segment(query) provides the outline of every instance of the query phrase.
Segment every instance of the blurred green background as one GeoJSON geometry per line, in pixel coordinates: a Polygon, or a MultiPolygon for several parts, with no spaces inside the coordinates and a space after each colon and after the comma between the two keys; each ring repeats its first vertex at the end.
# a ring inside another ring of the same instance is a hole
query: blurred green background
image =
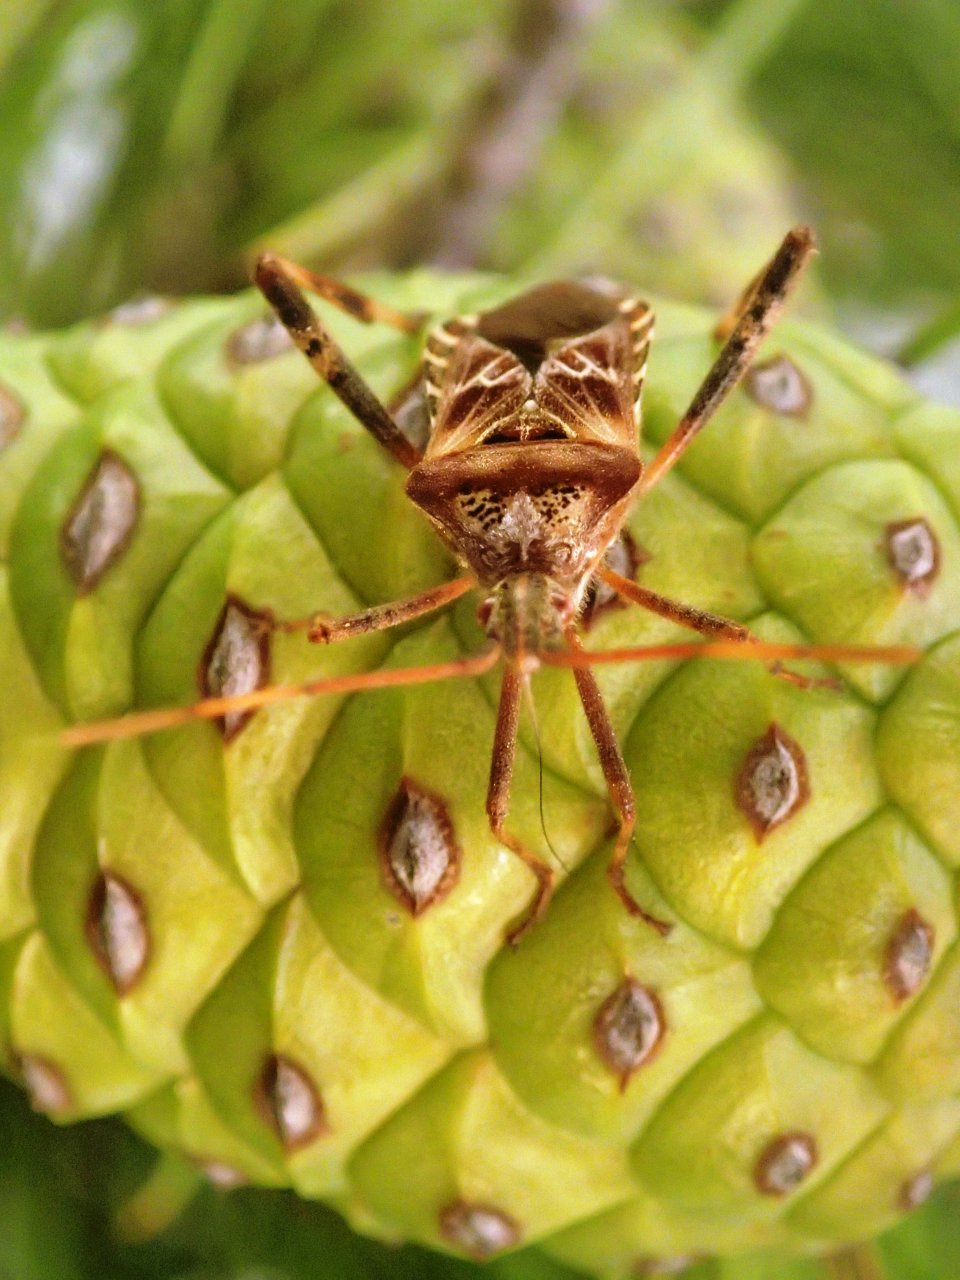
{"type": "Polygon", "coordinates": [[[0,15],[0,316],[46,326],[64,324],[145,291],[185,293],[236,288],[246,280],[251,254],[264,244],[314,265],[341,271],[433,261],[549,275],[596,270],[656,289],[719,302],[735,293],[793,219],[807,218],[820,233],[819,300],[808,290],[805,306],[834,312],[847,332],[918,367],[923,386],[960,401],[960,91],[960,3],[949,0],[585,0],[243,0],[2,0],[0,15]]]}
{"type": "MultiPolygon", "coordinates": [[[[480,0],[55,0],[0,0],[0,324],[58,327],[143,294],[232,290],[245,285],[252,255],[263,246],[340,273],[429,262],[507,271],[527,277],[599,271],[655,291],[721,304],[736,295],[794,220],[816,226],[823,251],[799,305],[901,362],[922,389],[960,405],[960,3],[956,0],[480,0]]],[[[480,1272],[467,1264],[356,1240],[325,1210],[276,1193],[195,1191],[193,1174],[160,1161],[118,1124],[99,1123],[61,1132],[30,1114],[20,1093],[0,1083],[0,1280],[177,1277],[192,1280],[291,1280],[309,1277],[468,1277],[480,1272]]],[[[960,1196],[949,1190],[879,1245],[831,1262],[699,1264],[690,1280],[951,1280],[960,1274],[960,1196]]],[[[494,1280],[558,1280],[572,1274],[529,1250],[483,1269],[494,1280]]]]}

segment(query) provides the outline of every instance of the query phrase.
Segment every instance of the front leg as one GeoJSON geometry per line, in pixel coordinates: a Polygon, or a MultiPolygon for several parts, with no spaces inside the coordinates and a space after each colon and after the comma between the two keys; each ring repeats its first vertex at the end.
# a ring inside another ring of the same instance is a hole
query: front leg
{"type": "Polygon", "coordinates": [[[325,380],[341,401],[367,431],[403,466],[411,470],[420,460],[420,453],[402,432],[378,398],[322,323],[304,295],[300,284],[301,276],[283,259],[271,254],[262,254],[255,267],[255,282],[298,347],[321,378],[325,380]]]}
{"type": "Polygon", "coordinates": [[[464,575],[403,600],[377,605],[336,620],[320,612],[301,619],[273,622],[273,630],[288,633],[306,630],[310,641],[316,643],[328,643],[373,632],[386,630],[428,614],[455,600],[477,585],[475,579],[469,575],[464,575]]]}

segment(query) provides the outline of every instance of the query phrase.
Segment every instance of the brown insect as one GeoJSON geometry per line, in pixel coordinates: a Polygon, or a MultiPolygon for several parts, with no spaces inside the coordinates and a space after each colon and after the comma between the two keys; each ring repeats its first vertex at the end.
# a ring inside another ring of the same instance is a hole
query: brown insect
{"type": "Polygon", "coordinates": [[[537,880],[536,896],[507,936],[514,943],[545,911],[554,887],[554,870],[507,829],[509,802],[523,684],[540,664],[571,666],[619,824],[608,875],[624,907],[664,934],[671,926],[645,913],[625,885],[625,864],[635,822],[633,787],[592,670],[595,663],[700,656],[762,659],[776,676],[803,685],[818,683],[780,665],[791,658],[908,663],[919,655],[911,646],[782,645],[762,642],[743,625],[658,595],[615,571],[604,559],[633,505],[670,470],[746,370],[815,246],[809,229],[794,229],[716,330],[725,343],[674,431],[646,469],[639,454],[640,400],[655,320],[649,306],[615,287],[564,282],[543,285],[483,314],[460,316],[433,329],[427,338],[418,384],[429,431],[422,451],[379,401],[315,314],[302,290],[310,289],[355,317],[416,334],[423,319],[394,311],[346,286],[267,253],[256,264],[256,282],[297,345],[356,418],[409,473],[405,488],[463,568],[460,576],[403,601],[381,604],[337,621],[322,615],[271,624],[280,631],[306,630],[312,641],[328,643],[407,622],[441,608],[474,588],[483,593],[478,616],[491,644],[476,655],[417,669],[375,671],[207,699],[188,707],[134,713],[114,721],[73,727],[62,735],[72,746],[156,731],[199,719],[241,714],[290,697],[371,689],[484,673],[502,658],[503,672],[486,807],[493,834],[528,866],[537,880]],[[707,640],[591,653],[583,649],[577,624],[592,589],[598,586],[705,636],[707,640]]]}

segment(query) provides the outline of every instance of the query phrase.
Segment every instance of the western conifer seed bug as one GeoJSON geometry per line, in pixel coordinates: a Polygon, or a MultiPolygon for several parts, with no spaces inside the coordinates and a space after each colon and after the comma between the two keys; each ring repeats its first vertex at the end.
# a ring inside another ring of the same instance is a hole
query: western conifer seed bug
{"type": "Polygon", "coordinates": [[[131,713],[114,721],[76,726],[62,735],[72,746],[157,731],[198,719],[241,714],[290,697],[364,690],[484,673],[502,659],[503,669],[486,807],[494,836],[523,861],[537,880],[532,901],[507,936],[513,944],[543,915],[554,888],[552,867],[511,833],[507,822],[523,685],[539,664],[571,667],[618,822],[608,878],[625,908],[663,934],[671,927],[650,915],[633,899],[625,882],[625,863],[636,820],[632,784],[591,667],[600,662],[703,656],[766,661],[773,676],[803,685],[817,683],[780,665],[788,659],[909,663],[920,655],[912,646],[783,645],[762,642],[743,625],[653,593],[610,567],[604,559],[632,507],[672,468],[746,370],[815,247],[811,231],[799,226],[788,233],[776,253],[716,328],[723,345],[675,430],[645,468],[639,453],[640,402],[655,319],[649,306],[625,291],[597,284],[558,282],[542,285],[482,314],[458,316],[429,331],[418,376],[428,435],[422,452],[376,397],[314,312],[303,291],[310,290],[362,321],[384,323],[411,335],[421,331],[422,318],[397,312],[350,288],[268,253],[256,263],[255,282],[311,365],[374,438],[407,470],[406,493],[427,517],[462,569],[457,577],[408,599],[382,604],[338,620],[321,615],[271,624],[280,631],[305,630],[312,642],[329,643],[404,623],[440,609],[474,588],[481,593],[478,617],[491,643],[481,653],[417,669],[381,670],[203,699],[192,706],[131,713]],[[698,633],[705,640],[596,653],[584,650],[577,625],[592,587],[600,584],[618,596],[698,633]]]}

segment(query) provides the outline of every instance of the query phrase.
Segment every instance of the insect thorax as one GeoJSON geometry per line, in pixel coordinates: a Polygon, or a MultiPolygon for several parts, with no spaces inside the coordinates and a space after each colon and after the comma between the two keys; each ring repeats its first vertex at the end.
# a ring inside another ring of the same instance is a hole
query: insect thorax
{"type": "Polygon", "coordinates": [[[527,445],[498,445],[421,463],[411,473],[406,487],[411,498],[425,511],[459,560],[486,586],[518,574],[541,574],[570,590],[583,587],[621,523],[641,467],[636,452],[621,447],[546,441],[527,445]]]}
{"type": "Polygon", "coordinates": [[[409,475],[407,493],[427,514],[458,558],[487,586],[520,574],[542,575],[572,593],[580,593],[623,518],[639,473],[637,409],[654,317],[645,304],[585,285],[562,282],[538,287],[492,311],[447,322],[429,335],[424,357],[423,384],[431,429],[424,457],[409,475]]]}

